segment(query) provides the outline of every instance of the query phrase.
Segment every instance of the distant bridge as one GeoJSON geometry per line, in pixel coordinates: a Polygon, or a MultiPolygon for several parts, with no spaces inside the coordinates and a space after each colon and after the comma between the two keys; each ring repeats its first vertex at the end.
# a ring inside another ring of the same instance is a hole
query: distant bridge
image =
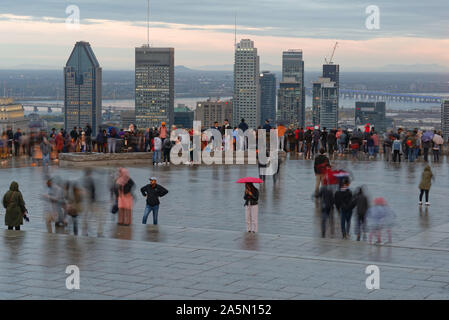
{"type": "MultiPolygon", "coordinates": [[[[35,103],[31,104],[27,103],[22,103],[23,107],[27,109],[33,109],[33,112],[46,111],[49,113],[51,113],[56,110],[57,111],[62,112],[64,108],[64,104],[48,103],[35,103]]],[[[102,107],[103,111],[112,111],[127,110],[126,108],[122,108],[114,106],[104,106],[102,107]]]]}
{"type": "MultiPolygon", "coordinates": [[[[344,99],[351,99],[363,101],[391,101],[400,102],[423,103],[432,103],[441,104],[443,99],[449,99],[449,97],[438,96],[434,95],[421,95],[417,94],[397,93],[393,93],[378,91],[360,90],[344,89],[340,89],[339,92],[340,97],[344,99]]],[[[312,95],[312,89],[307,87],[306,91],[308,95],[312,95]]]]}
{"type": "Polygon", "coordinates": [[[436,103],[441,104],[442,100],[445,98],[441,96],[427,95],[409,94],[403,93],[392,93],[376,91],[356,90],[340,89],[340,95],[343,99],[348,98],[364,100],[394,101],[401,102],[424,103],[436,103]]]}

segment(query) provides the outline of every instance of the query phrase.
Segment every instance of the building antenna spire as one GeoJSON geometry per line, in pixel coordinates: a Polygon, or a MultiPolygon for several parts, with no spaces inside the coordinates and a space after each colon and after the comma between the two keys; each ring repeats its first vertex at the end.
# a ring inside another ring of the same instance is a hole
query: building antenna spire
{"type": "Polygon", "coordinates": [[[147,3],[147,46],[150,47],[149,37],[150,21],[150,0],[148,0],[147,3]]]}

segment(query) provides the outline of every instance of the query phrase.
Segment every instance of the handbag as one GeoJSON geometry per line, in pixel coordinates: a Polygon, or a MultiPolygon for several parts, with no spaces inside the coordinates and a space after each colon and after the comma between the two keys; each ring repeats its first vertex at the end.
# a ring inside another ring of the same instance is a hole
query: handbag
{"type": "Polygon", "coordinates": [[[117,213],[119,209],[118,208],[118,201],[116,201],[113,205],[111,209],[111,213],[114,214],[116,214],[117,213]]]}

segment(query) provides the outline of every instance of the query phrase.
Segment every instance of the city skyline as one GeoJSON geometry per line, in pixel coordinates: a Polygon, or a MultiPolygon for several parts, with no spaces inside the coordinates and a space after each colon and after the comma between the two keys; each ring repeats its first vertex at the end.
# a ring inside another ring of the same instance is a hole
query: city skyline
{"type": "MultiPolygon", "coordinates": [[[[257,43],[262,62],[276,66],[281,64],[280,53],[287,48],[301,47],[307,54],[308,70],[317,70],[330,53],[334,41],[338,40],[340,45],[334,59],[345,66],[345,70],[374,70],[391,64],[407,65],[422,64],[430,71],[449,71],[449,41],[447,37],[447,21],[439,8],[445,4],[441,1],[430,9],[413,2],[406,7],[382,1],[378,2],[380,13],[380,30],[368,30],[365,26],[365,3],[349,4],[348,0],[335,5],[328,1],[316,4],[306,0],[299,4],[283,1],[273,4],[265,3],[258,5],[251,1],[243,6],[232,3],[227,8],[213,1],[207,10],[194,1],[179,3],[174,10],[164,11],[165,5],[152,0],[150,14],[150,43],[157,47],[175,47],[177,51],[177,63],[192,68],[210,66],[225,68],[232,67],[234,35],[234,15],[237,11],[237,39],[250,38],[257,43]],[[287,14],[284,22],[275,14],[267,18],[270,9],[277,13],[287,14]],[[259,12],[261,17],[257,17],[251,10],[259,12]],[[211,15],[216,10],[221,15],[211,15]]],[[[133,69],[133,48],[146,42],[146,17],[137,6],[125,6],[112,1],[106,6],[86,0],[79,2],[81,26],[79,30],[68,30],[65,25],[67,4],[53,5],[46,1],[40,1],[39,6],[26,0],[18,4],[0,4],[0,28],[3,32],[0,56],[0,68],[14,68],[30,64],[27,48],[33,47],[33,64],[45,68],[50,66],[55,68],[63,63],[69,44],[83,39],[96,47],[96,51],[104,69],[118,70],[133,69]]],[[[142,0],[142,9],[147,5],[142,0]]]]}

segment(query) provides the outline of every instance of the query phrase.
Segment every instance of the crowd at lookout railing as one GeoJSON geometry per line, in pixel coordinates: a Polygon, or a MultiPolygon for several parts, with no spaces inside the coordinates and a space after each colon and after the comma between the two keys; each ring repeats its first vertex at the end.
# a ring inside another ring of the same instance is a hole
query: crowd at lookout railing
{"type": "MultiPolygon", "coordinates": [[[[10,157],[26,156],[32,159],[32,165],[49,165],[52,161],[57,162],[59,153],[88,153],[92,152],[107,153],[140,152],[153,152],[153,165],[170,164],[170,152],[173,146],[179,143],[186,144],[191,151],[194,132],[192,128],[185,129],[186,135],[179,135],[177,126],[168,127],[164,121],[159,127],[137,129],[132,123],[128,128],[106,127],[94,135],[91,127],[88,123],[83,127],[75,127],[71,129],[57,129],[23,132],[19,128],[14,131],[10,128],[3,132],[0,141],[2,163],[6,164],[10,157]],[[190,137],[190,141],[183,141],[190,137]]],[[[360,160],[369,160],[379,158],[383,155],[383,160],[395,162],[423,160],[428,161],[431,157],[434,162],[438,162],[449,137],[443,137],[441,131],[399,128],[379,134],[373,125],[366,124],[364,128],[351,130],[338,128],[331,129],[316,127],[301,127],[279,124],[275,127],[267,119],[263,125],[256,128],[267,131],[267,144],[270,140],[269,130],[276,129],[277,149],[294,154],[300,158],[310,160],[318,155],[321,148],[331,157],[344,157],[360,160]]],[[[201,151],[225,151],[229,149],[236,150],[240,148],[248,149],[247,137],[241,138],[241,133],[248,134],[247,130],[252,130],[257,145],[258,134],[242,119],[238,126],[232,127],[226,119],[223,124],[216,123],[210,128],[201,127],[201,151]],[[221,134],[221,142],[207,133],[207,129],[214,129],[221,134]]]]}

